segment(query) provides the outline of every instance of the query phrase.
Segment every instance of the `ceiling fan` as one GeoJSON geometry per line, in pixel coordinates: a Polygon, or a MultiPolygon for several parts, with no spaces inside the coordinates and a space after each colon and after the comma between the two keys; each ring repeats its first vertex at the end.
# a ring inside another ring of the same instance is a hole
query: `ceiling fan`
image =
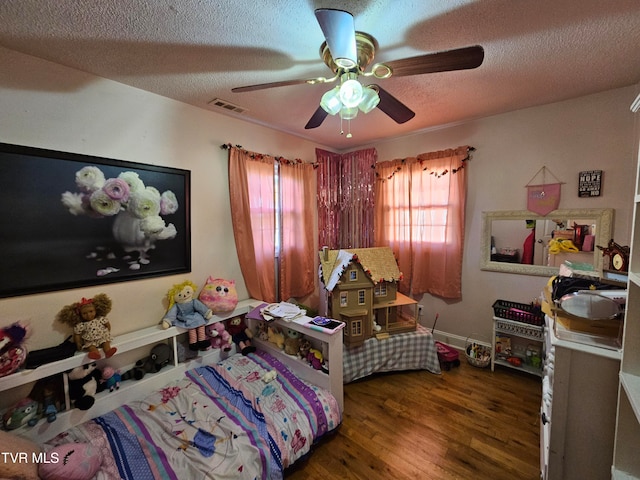
{"type": "Polygon", "coordinates": [[[340,79],[340,84],[325,93],[318,108],[307,123],[305,129],[318,128],[327,116],[339,113],[341,118],[349,120],[357,115],[358,110],[367,113],[377,107],[397,123],[405,123],[416,115],[412,110],[377,84],[362,86],[358,80],[359,77],[385,79],[393,75],[397,77],[476,68],[482,64],[484,57],[484,49],[478,45],[406,58],[383,63],[376,63],[367,71],[374,57],[378,44],[374,37],[366,33],[355,30],[355,24],[352,14],[344,10],[322,8],[315,10],[315,15],[325,37],[320,49],[320,55],[324,63],[330,68],[334,75],[328,78],[322,77],[281,81],[233,88],[233,92],[246,92],[277,87],[304,84],[332,83],[340,79]]]}

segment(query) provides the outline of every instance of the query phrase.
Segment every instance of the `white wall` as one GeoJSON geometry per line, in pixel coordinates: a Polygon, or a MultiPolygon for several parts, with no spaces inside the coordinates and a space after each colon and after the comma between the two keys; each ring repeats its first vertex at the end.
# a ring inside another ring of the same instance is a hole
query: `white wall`
{"type": "Polygon", "coordinates": [[[263,153],[314,162],[316,145],[276,131],[244,122],[34,58],[0,48],[0,142],[16,144],[191,170],[191,201],[192,273],[88,288],[25,296],[0,300],[0,326],[22,318],[30,319],[35,332],[28,344],[33,350],[61,342],[67,332],[53,320],[63,306],[100,292],[110,295],[114,304],[110,317],[113,333],[118,334],[158,323],[164,314],[163,298],[172,285],[188,278],[201,286],[208,275],[236,280],[240,298],[248,298],[240,270],[233,237],[229,203],[227,151],[219,148],[221,144],[229,143],[263,153]]]}
{"type": "MultiPolygon", "coordinates": [[[[0,48],[0,142],[190,169],[192,173],[192,242],[193,272],[187,276],[173,276],[0,300],[0,326],[20,318],[29,318],[35,329],[29,347],[40,348],[60,342],[66,331],[54,323],[55,315],[61,307],[102,290],[115,300],[111,318],[114,334],[122,333],[159,322],[164,312],[163,299],[169,287],[187,277],[200,285],[209,274],[237,280],[240,297],[248,296],[239,269],[232,233],[228,199],[227,152],[218,147],[229,142],[259,152],[314,161],[316,145],[311,142],[174,101],[21,54],[0,48]]],[[[426,295],[420,302],[426,306],[422,323],[430,327],[436,312],[441,313],[437,328],[463,338],[474,333],[490,339],[492,303],[499,298],[525,302],[538,295],[547,278],[479,271],[481,211],[525,209],[525,185],[543,164],[564,182],[560,208],[616,208],[615,239],[621,244],[629,244],[634,173],[632,119],[628,106],[636,94],[631,87],[564,102],[505,114],[447,128],[375,144],[381,161],[467,144],[478,148],[466,168],[469,179],[462,301],[449,302],[426,295]],[[581,199],[577,198],[577,172],[599,168],[605,171],[603,193],[599,198],[581,199]]]]}
{"type": "MultiPolygon", "coordinates": [[[[379,162],[462,145],[469,145],[477,148],[467,165],[468,185],[465,234],[465,250],[462,277],[462,301],[447,302],[426,294],[420,302],[426,307],[421,323],[431,327],[436,312],[440,313],[437,329],[465,338],[476,333],[490,341],[492,305],[495,300],[502,299],[528,303],[537,296],[548,279],[543,277],[479,271],[482,212],[498,210],[526,210],[526,185],[542,166],[546,166],[563,183],[559,208],[614,208],[614,238],[619,244],[629,245],[635,177],[634,117],[628,108],[636,95],[636,87],[627,87],[567,101],[508,113],[376,144],[379,162]],[[604,170],[603,190],[599,198],[578,198],[578,173],[585,170],[604,170]]],[[[554,181],[547,175],[547,182],[554,181]]]]}

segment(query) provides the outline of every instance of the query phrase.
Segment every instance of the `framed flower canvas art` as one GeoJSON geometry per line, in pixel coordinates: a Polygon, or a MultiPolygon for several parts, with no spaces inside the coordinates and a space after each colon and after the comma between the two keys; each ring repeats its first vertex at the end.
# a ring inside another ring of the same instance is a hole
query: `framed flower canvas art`
{"type": "Polygon", "coordinates": [[[0,297],[6,297],[191,272],[190,243],[190,171],[186,170],[0,143],[0,297]]]}

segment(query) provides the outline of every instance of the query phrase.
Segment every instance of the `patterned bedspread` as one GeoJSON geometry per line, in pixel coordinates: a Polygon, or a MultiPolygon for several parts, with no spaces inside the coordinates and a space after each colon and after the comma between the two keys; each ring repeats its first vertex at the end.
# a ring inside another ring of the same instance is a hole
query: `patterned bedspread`
{"type": "Polygon", "coordinates": [[[379,340],[374,337],[366,340],[363,345],[344,349],[343,356],[343,380],[345,384],[375,373],[408,370],[427,370],[432,373],[440,374],[441,370],[437,354],[437,349],[431,331],[423,326],[418,324],[415,332],[394,334],[383,340],[379,340]]]}
{"type": "Polygon", "coordinates": [[[96,479],[251,479],[281,479],[283,470],[308,452],[313,443],[340,424],[341,418],[336,399],[327,392],[299,379],[274,357],[261,351],[246,356],[234,355],[214,365],[196,368],[187,372],[184,378],[168,385],[144,399],[118,408],[107,414],[68,430],[48,442],[49,446],[70,442],[90,442],[104,452],[102,467],[96,479]],[[262,379],[264,374],[273,370],[277,372],[275,380],[267,383],[262,379]]]}

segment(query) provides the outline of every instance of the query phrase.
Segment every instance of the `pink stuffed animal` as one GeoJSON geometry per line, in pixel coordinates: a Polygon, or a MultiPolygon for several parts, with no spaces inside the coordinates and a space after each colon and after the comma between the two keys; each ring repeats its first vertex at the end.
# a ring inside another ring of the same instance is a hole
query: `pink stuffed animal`
{"type": "Polygon", "coordinates": [[[199,295],[198,299],[211,309],[214,313],[225,312],[229,312],[234,310],[238,302],[238,298],[234,280],[226,280],[209,276],[199,295]]]}
{"type": "Polygon", "coordinates": [[[212,324],[207,327],[207,333],[210,338],[210,343],[212,348],[219,348],[226,352],[231,351],[232,341],[232,337],[226,329],[223,322],[217,322],[212,324]]]}

